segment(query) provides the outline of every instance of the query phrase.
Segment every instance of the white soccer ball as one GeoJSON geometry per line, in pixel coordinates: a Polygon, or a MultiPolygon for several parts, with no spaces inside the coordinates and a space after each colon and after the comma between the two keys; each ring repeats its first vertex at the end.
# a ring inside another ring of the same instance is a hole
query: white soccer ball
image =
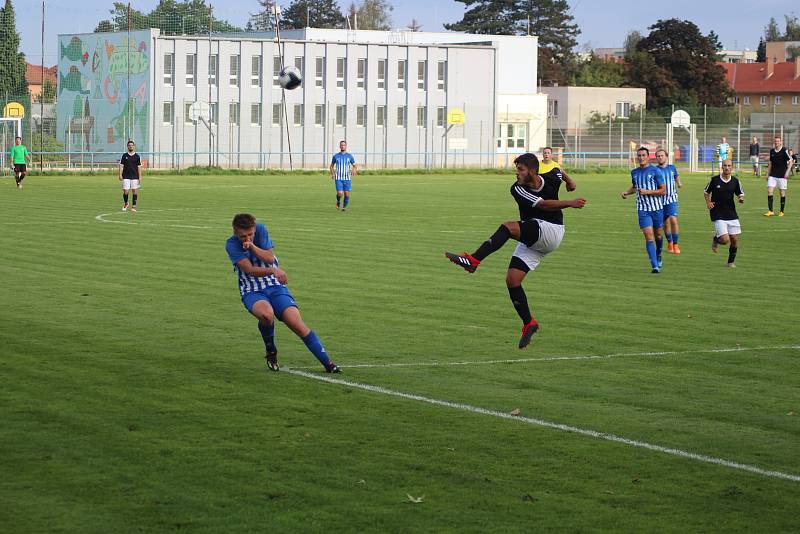
{"type": "Polygon", "coordinates": [[[280,71],[278,78],[281,87],[287,90],[294,90],[302,84],[302,78],[299,69],[293,66],[287,66],[280,71]]]}

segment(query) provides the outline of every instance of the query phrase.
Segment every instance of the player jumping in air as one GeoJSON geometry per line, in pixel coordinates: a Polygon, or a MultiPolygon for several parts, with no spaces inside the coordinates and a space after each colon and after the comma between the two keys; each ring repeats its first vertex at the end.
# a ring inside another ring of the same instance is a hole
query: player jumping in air
{"type": "Polygon", "coordinates": [[[354,157],[347,151],[347,142],[343,140],[340,143],[340,152],[333,156],[329,169],[336,188],[336,208],[346,212],[349,203],[352,181],[352,176],[357,175],[357,168],[354,157]],[[341,201],[344,194],[344,202],[341,201]]]}
{"type": "Polygon", "coordinates": [[[656,151],[656,158],[659,168],[664,176],[666,188],[663,211],[664,221],[664,229],[668,244],[668,252],[681,255],[681,251],[678,244],[679,236],[678,213],[678,193],[677,189],[683,187],[677,170],[674,165],[668,163],[668,155],[664,149],[660,149],[656,151]]]}
{"type": "Polygon", "coordinates": [[[738,196],[739,203],[744,203],[744,192],[738,179],[732,175],[733,165],[731,160],[724,160],[722,167],[722,173],[711,178],[704,190],[704,195],[707,206],[710,211],[710,216],[715,228],[715,232],[712,242],[712,251],[716,254],[719,244],[730,243],[727,267],[736,268],[735,261],[741,228],[733,196],[738,196]]]}
{"type": "Polygon", "coordinates": [[[656,167],[649,164],[649,150],[641,146],[637,151],[637,161],[639,166],[631,171],[632,184],[630,188],[620,194],[624,199],[635,192],[639,224],[645,239],[647,253],[651,263],[652,273],[658,274],[662,265],[661,254],[663,243],[661,232],[663,224],[663,200],[666,190],[665,180],[662,172],[656,167]]]}
{"type": "Polygon", "coordinates": [[[22,183],[27,173],[27,167],[26,162],[32,160],[26,148],[22,143],[21,137],[16,137],[15,144],[11,149],[11,159],[15,176],[16,186],[19,190],[23,187],[22,183]]]}
{"type": "Polygon", "coordinates": [[[529,271],[535,270],[544,256],[558,248],[564,234],[562,210],[566,208],[582,208],[587,203],[583,197],[569,200],[558,200],[558,193],[562,180],[566,183],[567,191],[575,191],[576,183],[557,168],[539,176],[539,161],[534,154],[526,153],[515,159],[517,181],[511,186],[511,193],[518,205],[521,220],[504,222],[491,237],[480,245],[476,252],[459,254],[445,252],[445,257],[472,274],[486,257],[498,250],[511,238],[518,242],[511,259],[506,276],[506,283],[512,303],[523,323],[522,334],[518,344],[520,350],[530,344],[533,336],[539,329],[539,325],[531,313],[522,283],[529,271]]]}
{"type": "Polygon", "coordinates": [[[274,338],[274,319],[279,319],[301,339],[309,350],[320,362],[328,373],[341,373],[340,368],[331,361],[317,334],[304,323],[296,303],[286,286],[287,280],[286,274],[278,265],[278,260],[273,251],[273,245],[265,225],[257,224],[254,216],[246,213],[235,215],[232,222],[233,234],[226,242],[226,248],[229,258],[238,274],[239,287],[243,304],[251,314],[258,318],[258,327],[265,345],[268,370],[278,371],[277,350],[274,338]]]}

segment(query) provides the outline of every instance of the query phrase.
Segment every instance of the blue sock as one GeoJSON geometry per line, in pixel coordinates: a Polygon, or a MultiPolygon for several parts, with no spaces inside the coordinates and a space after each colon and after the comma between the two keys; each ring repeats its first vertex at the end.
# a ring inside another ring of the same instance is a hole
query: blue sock
{"type": "Polygon", "coordinates": [[[344,199],[343,208],[347,208],[347,207],[349,203],[349,195],[345,195],[344,199]]]}
{"type": "Polygon", "coordinates": [[[665,233],[665,236],[668,243],[673,243],[673,235],[674,234],[666,232],[668,233],[665,233]]]}
{"type": "Polygon", "coordinates": [[[331,362],[323,346],[321,341],[315,332],[311,330],[308,335],[302,338],[302,339],[309,351],[313,353],[314,355],[326,369],[331,362]]]}
{"type": "Polygon", "coordinates": [[[679,233],[675,233],[673,235],[672,233],[673,242],[674,244],[678,244],[679,233]]]}
{"type": "Polygon", "coordinates": [[[656,248],[656,255],[657,257],[661,257],[662,253],[663,243],[663,238],[659,238],[655,240],[656,248]]]}
{"type": "Polygon", "coordinates": [[[654,241],[646,241],[646,247],[647,253],[649,257],[652,269],[657,267],[657,261],[656,246],[654,241]]]}
{"type": "Polygon", "coordinates": [[[340,205],[342,196],[337,194],[336,199],[336,204],[338,208],[340,205]]]}
{"type": "Polygon", "coordinates": [[[271,346],[274,347],[274,322],[268,326],[263,324],[261,321],[258,321],[258,327],[267,350],[270,350],[271,346]]]}

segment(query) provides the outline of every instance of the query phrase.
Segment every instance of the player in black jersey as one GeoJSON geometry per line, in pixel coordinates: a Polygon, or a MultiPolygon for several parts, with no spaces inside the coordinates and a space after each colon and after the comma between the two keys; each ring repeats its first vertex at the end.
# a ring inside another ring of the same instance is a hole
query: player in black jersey
{"type": "Polygon", "coordinates": [[[119,165],[119,178],[123,191],[123,197],[124,203],[121,211],[127,211],[129,206],[128,201],[130,190],[133,190],[131,210],[136,213],[137,209],[138,192],[141,185],[141,158],[135,151],[135,143],[130,139],[127,144],[127,152],[122,155],[119,165]]]}
{"type": "Polygon", "coordinates": [[[735,260],[738,249],[739,237],[741,233],[741,228],[734,199],[737,195],[739,203],[744,203],[744,192],[738,179],[732,175],[733,165],[731,160],[724,160],[722,166],[722,173],[712,177],[704,190],[704,195],[711,219],[715,227],[715,232],[712,242],[712,251],[716,253],[719,245],[730,243],[727,267],[735,268],[735,260]]]}
{"type": "Polygon", "coordinates": [[[764,216],[770,217],[774,215],[773,206],[773,193],[775,188],[778,188],[780,193],[780,209],[778,216],[783,218],[786,200],[786,193],[791,168],[790,164],[792,160],[787,150],[783,145],[781,136],[774,136],[774,148],[770,150],[769,157],[769,163],[766,177],[768,193],[768,211],[764,213],[764,216]]]}
{"type": "Polygon", "coordinates": [[[492,236],[473,253],[456,254],[445,251],[445,257],[472,274],[485,258],[502,247],[510,237],[518,242],[507,271],[506,282],[512,303],[523,322],[522,334],[518,347],[525,348],[540,327],[530,311],[522,283],[528,272],[536,268],[544,256],[557,249],[564,235],[562,209],[567,208],[581,209],[587,202],[583,197],[569,200],[558,200],[558,192],[562,181],[566,183],[567,191],[575,191],[576,183],[560,169],[556,168],[542,175],[538,175],[539,163],[535,154],[525,153],[514,160],[517,178],[510,191],[519,207],[520,221],[505,221],[492,236]]]}

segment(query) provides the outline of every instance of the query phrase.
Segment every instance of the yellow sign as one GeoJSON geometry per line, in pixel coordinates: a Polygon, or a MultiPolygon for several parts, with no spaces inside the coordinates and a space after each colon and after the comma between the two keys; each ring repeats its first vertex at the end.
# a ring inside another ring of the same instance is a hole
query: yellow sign
{"type": "Polygon", "coordinates": [[[4,108],[3,116],[6,118],[24,118],[25,112],[24,107],[20,104],[16,102],[9,102],[4,108]]]}
{"type": "Polygon", "coordinates": [[[465,114],[463,110],[456,108],[450,110],[447,115],[448,124],[456,125],[460,125],[465,124],[465,114]]]}

